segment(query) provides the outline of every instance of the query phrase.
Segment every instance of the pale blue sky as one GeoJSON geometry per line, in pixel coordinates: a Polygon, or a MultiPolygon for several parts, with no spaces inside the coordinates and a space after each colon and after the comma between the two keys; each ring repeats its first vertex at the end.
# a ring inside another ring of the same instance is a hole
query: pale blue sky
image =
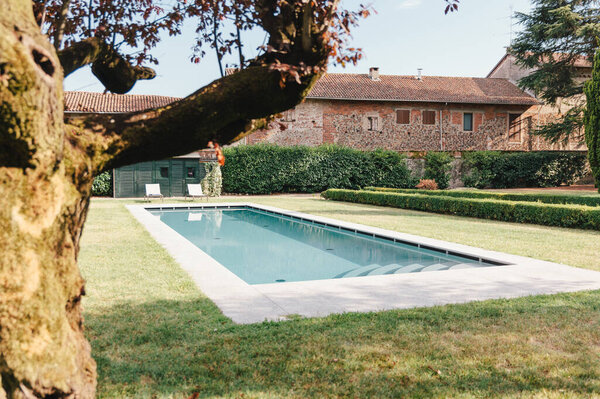
{"type": "MultiPolygon", "coordinates": [[[[465,76],[484,77],[504,54],[510,38],[510,10],[528,12],[531,6],[530,0],[461,0],[459,11],[453,14],[443,15],[445,5],[442,0],[373,0],[372,4],[377,13],[362,21],[360,26],[353,31],[352,45],[363,49],[365,57],[355,66],[329,68],[329,72],[367,73],[370,66],[379,66],[381,74],[415,74],[418,67],[423,69],[423,75],[465,76]]],[[[184,28],[183,35],[172,38],[167,36],[153,52],[160,62],[156,68],[158,75],[154,80],[138,82],[130,94],[152,94],[182,97],[209,83],[219,76],[216,59],[211,53],[199,64],[192,64],[189,60],[194,35],[193,24],[189,22],[184,28]]],[[[93,77],[88,68],[83,68],[65,79],[65,90],[103,91],[101,84],[93,77]]],[[[246,56],[252,56],[263,39],[262,33],[246,34],[249,52],[246,56]]],[[[343,0],[343,4],[350,8],[360,3],[369,4],[364,0],[343,0]]],[[[513,35],[519,28],[513,23],[513,35]]]]}

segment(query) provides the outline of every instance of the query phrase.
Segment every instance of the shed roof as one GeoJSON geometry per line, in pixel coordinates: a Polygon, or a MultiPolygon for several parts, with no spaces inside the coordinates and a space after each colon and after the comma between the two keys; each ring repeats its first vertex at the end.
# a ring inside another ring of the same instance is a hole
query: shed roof
{"type": "Polygon", "coordinates": [[[175,97],[152,95],[137,95],[88,92],[70,91],[64,92],[65,102],[65,112],[92,113],[112,113],[110,114],[133,112],[165,106],[179,99],[175,97]]]}

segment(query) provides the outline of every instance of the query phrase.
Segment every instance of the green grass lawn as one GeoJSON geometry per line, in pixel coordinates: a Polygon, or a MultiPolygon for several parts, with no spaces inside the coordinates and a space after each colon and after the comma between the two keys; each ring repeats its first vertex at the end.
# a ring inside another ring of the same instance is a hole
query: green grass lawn
{"type": "MultiPolygon", "coordinates": [[[[124,208],[125,201],[93,200],[82,242],[80,263],[88,294],[84,301],[87,331],[99,369],[99,397],[186,398],[197,390],[202,398],[399,398],[403,397],[476,398],[484,397],[505,398],[599,398],[600,386],[600,291],[566,294],[377,313],[336,315],[324,318],[240,326],[225,318],[211,301],[195,288],[190,279],[124,208]]],[[[220,200],[243,200],[523,255],[599,270],[600,232],[522,225],[320,200],[316,198],[273,197],[225,197],[220,200]]]]}

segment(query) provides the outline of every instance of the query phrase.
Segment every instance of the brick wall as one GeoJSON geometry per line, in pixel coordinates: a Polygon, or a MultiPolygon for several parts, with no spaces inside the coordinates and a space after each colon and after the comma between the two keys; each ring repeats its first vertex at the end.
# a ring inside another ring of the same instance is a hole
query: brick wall
{"type": "Polygon", "coordinates": [[[557,117],[557,111],[550,106],[536,106],[529,108],[521,106],[501,106],[425,103],[321,100],[308,99],[294,110],[283,115],[266,130],[259,131],[247,137],[245,143],[250,144],[264,142],[282,145],[305,145],[314,146],[326,143],[333,143],[354,148],[368,150],[382,148],[400,151],[431,151],[504,150],[519,151],[552,150],[585,150],[585,146],[579,143],[551,144],[536,136],[530,136],[527,131],[539,123],[546,123],[557,117]],[[509,137],[509,114],[519,114],[520,132],[509,137]],[[410,110],[410,124],[398,124],[396,118],[396,110],[410,110]],[[463,131],[463,116],[464,112],[473,113],[473,131],[463,131]],[[435,124],[430,125],[423,124],[423,112],[427,110],[435,112],[435,124]],[[368,118],[377,118],[377,128],[370,131],[368,118]]]}

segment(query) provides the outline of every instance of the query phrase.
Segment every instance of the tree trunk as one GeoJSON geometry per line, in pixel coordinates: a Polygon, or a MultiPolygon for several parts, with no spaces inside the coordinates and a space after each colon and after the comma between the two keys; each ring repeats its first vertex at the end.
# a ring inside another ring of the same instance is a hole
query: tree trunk
{"type": "MultiPolygon", "coordinates": [[[[233,75],[219,79],[181,100],[162,108],[121,115],[92,115],[64,123],[62,82],[64,72],[54,48],[40,32],[33,15],[31,0],[0,0],[0,381],[0,398],[91,398],[95,396],[96,368],[83,332],[81,298],[84,293],[84,283],[77,266],[79,242],[88,207],[93,176],[104,169],[182,154],[205,147],[210,140],[224,144],[265,125],[272,115],[292,107],[304,98],[323,70],[329,53],[323,32],[315,27],[307,11],[300,15],[290,13],[289,18],[303,44],[289,44],[290,52],[282,56],[291,60],[289,65],[268,53],[269,61],[257,59],[251,66],[233,75]],[[271,65],[272,60],[280,67],[304,65],[315,69],[284,84],[286,76],[271,65]]],[[[89,39],[60,52],[68,73],[89,62],[104,85],[114,91],[128,91],[137,80],[154,77],[152,70],[130,65],[116,52],[97,40],[89,39]]],[[[267,12],[264,17],[276,18],[267,12]]]]}
{"type": "Polygon", "coordinates": [[[0,373],[1,383],[0,398],[94,398],[96,372],[89,345],[84,336],[80,300],[85,288],[76,263],[80,235],[88,206],[91,183],[89,163],[80,162],[83,158],[67,140],[63,122],[62,87],[62,71],[54,51],[35,23],[30,2],[21,0],[1,0],[0,29],[0,224],[0,373]]]}

